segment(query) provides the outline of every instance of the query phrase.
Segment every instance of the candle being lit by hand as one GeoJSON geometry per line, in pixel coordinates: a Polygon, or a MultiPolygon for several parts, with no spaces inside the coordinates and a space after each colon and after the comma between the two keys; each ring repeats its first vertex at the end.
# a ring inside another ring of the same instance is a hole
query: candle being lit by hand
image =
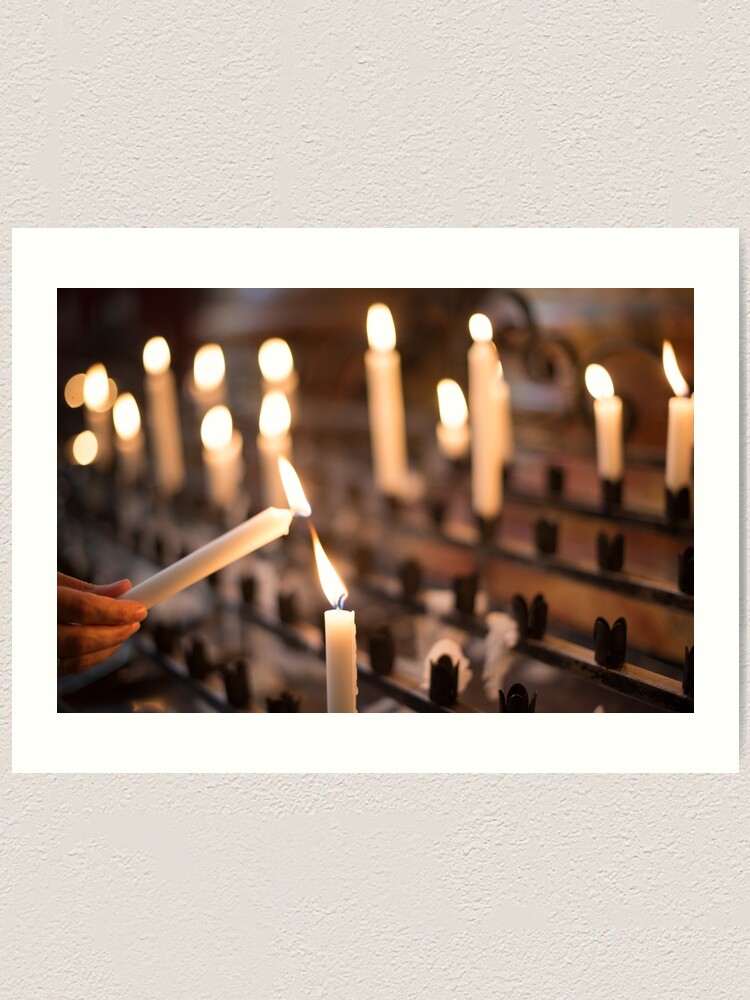
{"type": "Polygon", "coordinates": [[[669,399],[665,478],[666,488],[674,494],[690,485],[694,434],[694,405],[689,386],[682,375],[671,343],[667,340],[663,344],[663,364],[665,373],[675,395],[669,399]]]}
{"type": "Polygon", "coordinates": [[[594,398],[594,408],[596,432],[597,467],[600,479],[606,482],[621,483],[624,473],[622,409],[622,399],[615,394],[612,380],[606,369],[597,363],[587,366],[585,373],[585,380],[588,391],[594,398]]]}
{"type": "Polygon", "coordinates": [[[468,452],[470,441],[468,421],[468,409],[464,395],[458,383],[451,379],[442,379],[437,386],[437,391],[440,420],[436,427],[437,440],[442,453],[451,460],[458,460],[464,457],[468,452]]]}
{"type": "Polygon", "coordinates": [[[138,601],[150,608],[187,587],[224,568],[233,562],[288,533],[294,516],[310,516],[310,509],[295,470],[286,462],[283,473],[289,492],[287,509],[269,507],[223,535],[134,587],[124,595],[125,599],[138,601]]]}
{"type": "Polygon", "coordinates": [[[310,525],[317,568],[322,588],[332,608],[325,612],[326,683],[327,689],[327,709],[329,713],[355,713],[357,689],[356,650],[356,632],[354,611],[344,610],[344,603],[348,595],[346,588],[327,556],[315,529],[310,525]]]}

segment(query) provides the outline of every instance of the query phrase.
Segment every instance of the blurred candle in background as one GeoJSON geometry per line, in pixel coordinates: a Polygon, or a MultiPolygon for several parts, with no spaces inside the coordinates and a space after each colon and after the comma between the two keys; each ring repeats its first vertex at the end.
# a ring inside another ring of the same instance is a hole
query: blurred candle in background
{"type": "Polygon", "coordinates": [[[77,408],[83,405],[84,401],[83,391],[86,377],[85,373],[77,373],[69,378],[65,385],[64,396],[67,405],[71,408],[77,408]]]}
{"type": "Polygon", "coordinates": [[[74,437],[70,444],[70,457],[77,465],[86,466],[92,463],[96,458],[98,447],[96,435],[91,430],[85,430],[74,437]]]}
{"type": "Polygon", "coordinates": [[[258,362],[262,377],[262,389],[264,394],[276,390],[282,392],[288,401],[293,416],[295,411],[298,381],[298,376],[295,370],[292,352],[287,342],[281,338],[270,338],[261,345],[258,352],[258,362]]]}
{"type": "Polygon", "coordinates": [[[585,380],[588,391],[594,398],[594,408],[596,435],[597,469],[600,479],[614,483],[621,482],[624,472],[622,406],[622,399],[615,395],[612,379],[604,366],[593,364],[586,367],[585,380]]]}
{"type": "Polygon", "coordinates": [[[663,364],[665,373],[675,395],[669,399],[665,478],[666,488],[675,494],[685,487],[689,487],[691,481],[692,457],[694,438],[694,402],[688,385],[681,373],[670,341],[663,341],[663,364]]]}
{"type": "Polygon", "coordinates": [[[495,401],[498,436],[499,457],[502,466],[511,465],[513,458],[514,446],[510,388],[504,374],[502,363],[498,358],[495,376],[492,382],[492,393],[495,401]]]}
{"type": "Polygon", "coordinates": [[[174,375],[170,367],[171,356],[168,344],[162,336],[156,336],[147,342],[143,351],[143,362],[146,373],[145,386],[147,402],[147,415],[151,441],[151,450],[156,486],[162,495],[171,496],[180,491],[184,484],[185,475],[178,402],[174,375]]]}
{"type": "Polygon", "coordinates": [[[438,403],[440,419],[436,427],[437,440],[441,451],[448,459],[457,460],[465,457],[469,450],[470,440],[468,421],[468,409],[464,395],[458,383],[451,379],[442,379],[437,386],[438,403]]]}
{"type": "Polygon", "coordinates": [[[194,358],[192,382],[190,388],[199,421],[203,419],[207,411],[214,406],[226,404],[226,388],[225,377],[226,367],[223,349],[217,344],[212,343],[201,346],[196,353],[194,358]]]}
{"type": "Polygon", "coordinates": [[[279,460],[282,456],[291,462],[292,444],[289,430],[291,423],[291,412],[287,398],[281,391],[273,390],[263,397],[259,418],[259,433],[257,437],[257,445],[261,478],[266,502],[274,506],[284,506],[286,497],[279,471],[279,460]]]}
{"type": "Polygon", "coordinates": [[[396,332],[391,312],[386,305],[378,303],[370,306],[367,316],[367,333],[369,348],[365,355],[369,418],[374,478],[377,488],[387,496],[398,497],[406,490],[408,479],[406,429],[400,355],[396,349],[396,332]]]}
{"type": "Polygon", "coordinates": [[[115,442],[118,458],[118,468],[124,482],[133,483],[143,474],[145,463],[144,442],[138,405],[133,395],[129,393],[119,395],[113,407],[113,417],[116,434],[115,442]]]}
{"type": "Polygon", "coordinates": [[[356,656],[356,631],[354,611],[344,610],[344,603],[348,595],[346,588],[327,557],[314,528],[310,525],[317,568],[322,588],[332,608],[324,612],[325,632],[327,707],[328,713],[356,713],[357,679],[356,656]]]}
{"type": "Polygon", "coordinates": [[[112,428],[112,415],[111,411],[114,400],[112,390],[112,383],[103,364],[95,364],[87,370],[83,385],[83,398],[85,406],[85,418],[88,429],[96,436],[98,446],[95,461],[103,466],[111,465],[113,455],[112,428]]]}
{"type": "Polygon", "coordinates": [[[243,477],[242,448],[243,442],[241,433],[234,427],[231,413],[225,405],[218,405],[209,409],[203,419],[201,426],[202,453],[206,477],[207,492],[210,501],[215,507],[226,510],[235,503],[243,477]]]}
{"type": "Polygon", "coordinates": [[[471,471],[472,505],[474,512],[485,520],[492,520],[501,513],[503,500],[498,421],[499,403],[494,387],[499,362],[496,349],[492,339],[493,332],[491,322],[485,314],[477,313],[469,318],[469,331],[473,342],[468,352],[469,390],[469,410],[471,422],[471,471]]]}

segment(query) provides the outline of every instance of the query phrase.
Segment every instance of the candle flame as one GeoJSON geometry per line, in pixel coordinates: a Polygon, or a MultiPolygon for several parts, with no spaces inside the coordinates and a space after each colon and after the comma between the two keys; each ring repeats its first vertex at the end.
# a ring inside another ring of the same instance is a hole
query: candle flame
{"type": "Polygon", "coordinates": [[[141,430],[141,420],[138,406],[133,394],[125,393],[116,400],[113,411],[113,418],[116,432],[121,440],[126,441],[135,438],[141,430]]]}
{"type": "Polygon", "coordinates": [[[279,471],[289,507],[295,515],[307,517],[311,516],[311,508],[306,498],[300,481],[295,469],[285,457],[281,456],[278,460],[279,471]]]}
{"type": "Polygon", "coordinates": [[[314,526],[310,526],[316,563],[322,589],[329,603],[335,608],[341,608],[348,595],[348,591],[332,565],[322,546],[314,526]]]}
{"type": "Polygon", "coordinates": [[[688,384],[682,375],[678,366],[674,350],[670,341],[666,339],[663,344],[663,365],[666,376],[676,396],[688,396],[690,392],[688,384]]]}
{"type": "Polygon", "coordinates": [[[598,364],[592,364],[586,367],[585,376],[586,386],[589,392],[594,398],[598,400],[606,398],[610,398],[614,396],[614,386],[611,377],[605,368],[598,364]]]}
{"type": "Polygon", "coordinates": [[[259,418],[259,429],[262,437],[273,437],[282,435],[288,432],[291,424],[291,412],[288,400],[284,393],[278,390],[273,390],[265,394],[262,401],[259,418]]]}
{"type": "Polygon", "coordinates": [[[456,381],[451,379],[442,379],[437,386],[438,403],[441,423],[449,427],[459,428],[465,424],[468,418],[468,409],[462,389],[456,381]]]}
{"type": "Polygon", "coordinates": [[[85,373],[78,373],[70,377],[65,385],[64,396],[67,405],[72,408],[77,408],[83,405],[84,400],[83,393],[85,378],[85,373]]]}
{"type": "Polygon", "coordinates": [[[95,364],[89,368],[85,375],[83,387],[83,399],[88,408],[96,412],[105,412],[110,406],[110,383],[105,366],[101,364],[95,364]]]}
{"type": "Polygon", "coordinates": [[[391,311],[387,305],[377,302],[369,307],[367,315],[367,335],[370,348],[377,351],[386,352],[394,349],[396,344],[396,331],[391,311]]]}
{"type": "Polygon", "coordinates": [[[263,378],[268,382],[282,382],[290,376],[294,367],[292,352],[287,342],[280,338],[272,338],[265,341],[258,350],[258,362],[263,378]]]}
{"type": "Polygon", "coordinates": [[[205,448],[210,451],[218,451],[227,447],[231,443],[233,432],[233,423],[231,413],[225,405],[217,405],[208,410],[201,423],[201,439],[205,448]]]}
{"type": "Polygon", "coordinates": [[[469,330],[471,337],[474,342],[488,342],[492,340],[493,332],[491,321],[485,314],[477,313],[471,316],[469,320],[469,330]]]}
{"type": "Polygon", "coordinates": [[[158,336],[150,339],[143,348],[143,364],[146,371],[152,375],[158,375],[163,373],[169,368],[171,360],[171,355],[169,347],[164,337],[158,336]]]}
{"type": "Polygon", "coordinates": [[[91,464],[95,459],[98,453],[98,441],[95,434],[89,430],[85,430],[77,435],[72,442],[72,453],[75,460],[79,465],[85,466],[91,464]]]}
{"type": "Polygon", "coordinates": [[[199,348],[194,357],[193,374],[195,385],[199,390],[208,390],[213,389],[220,385],[224,378],[226,368],[224,355],[221,347],[217,344],[206,344],[199,348]]]}

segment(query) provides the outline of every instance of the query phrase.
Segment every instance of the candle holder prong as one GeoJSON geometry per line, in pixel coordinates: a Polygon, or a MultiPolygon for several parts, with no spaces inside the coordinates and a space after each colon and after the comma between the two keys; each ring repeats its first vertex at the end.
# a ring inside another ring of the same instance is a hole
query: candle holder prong
{"type": "Polygon", "coordinates": [[[533,598],[530,608],[521,594],[515,594],[512,599],[511,605],[512,615],[517,623],[520,639],[527,639],[541,640],[546,630],[548,606],[543,596],[540,592],[533,598]]]}
{"type": "Polygon", "coordinates": [[[669,489],[665,489],[665,507],[667,516],[671,523],[683,520],[689,520],[691,511],[690,490],[687,485],[675,493],[669,489]]]}
{"type": "Polygon", "coordinates": [[[604,532],[599,532],[596,539],[597,561],[599,568],[606,571],[618,572],[622,570],[624,558],[624,537],[622,533],[617,533],[611,538],[604,532]]]}
{"type": "Polygon", "coordinates": [[[496,535],[500,522],[500,517],[488,518],[476,514],[475,519],[479,532],[481,542],[485,544],[492,542],[496,535]]]}
{"type": "Polygon", "coordinates": [[[242,599],[244,604],[249,607],[254,605],[257,592],[257,580],[255,576],[248,574],[242,577],[240,582],[242,599]]]}
{"type": "Polygon", "coordinates": [[[453,662],[448,654],[444,654],[435,661],[430,663],[430,680],[429,697],[434,703],[443,707],[450,707],[457,701],[459,665],[453,662]]]}
{"type": "Polygon", "coordinates": [[[682,686],[684,694],[690,697],[694,697],[694,647],[688,648],[686,645],[684,654],[683,677],[682,686]]]}
{"type": "Polygon", "coordinates": [[[457,612],[466,615],[474,615],[475,611],[475,605],[479,584],[479,576],[476,572],[468,575],[455,577],[453,581],[453,587],[455,598],[455,608],[457,612]]]}
{"type": "Polygon", "coordinates": [[[625,663],[627,635],[627,625],[625,617],[619,617],[610,628],[607,620],[600,616],[596,620],[593,632],[595,644],[594,653],[595,662],[602,666],[606,666],[612,669],[618,669],[625,663]]]}
{"type": "Polygon", "coordinates": [[[622,505],[623,480],[614,481],[603,479],[601,480],[602,498],[602,505],[605,512],[610,512],[622,505]]]}
{"type": "Polygon", "coordinates": [[[373,672],[379,675],[391,675],[395,658],[395,645],[392,632],[386,625],[372,632],[369,638],[369,644],[370,662],[373,672]]]}
{"type": "Polygon", "coordinates": [[[167,655],[172,655],[175,650],[177,642],[177,631],[174,626],[162,622],[158,622],[154,630],[154,640],[157,650],[161,653],[167,655]]]}
{"type": "Polygon", "coordinates": [[[558,498],[563,495],[565,484],[565,471],[563,467],[557,466],[547,466],[547,491],[550,497],[558,498]]]}
{"type": "Polygon", "coordinates": [[[691,545],[678,555],[678,585],[680,590],[684,593],[692,595],[694,592],[694,549],[691,545]]]}
{"type": "Polygon", "coordinates": [[[534,530],[534,535],[536,548],[539,554],[548,555],[552,555],[556,554],[558,541],[558,526],[557,522],[549,521],[545,518],[541,518],[535,523],[534,530]]]}
{"type": "Polygon", "coordinates": [[[190,675],[197,680],[204,680],[213,668],[211,663],[206,653],[205,645],[203,639],[199,637],[195,637],[189,645],[186,654],[186,661],[190,675]]]}
{"type": "Polygon", "coordinates": [[[511,686],[506,697],[502,690],[498,690],[499,702],[499,709],[500,713],[523,712],[531,713],[535,712],[537,693],[536,691],[531,699],[525,686],[520,683],[516,683],[511,686]]]}
{"type": "Polygon", "coordinates": [[[293,624],[298,620],[297,605],[297,594],[293,591],[279,591],[277,599],[278,612],[280,621],[285,624],[293,624]]]}
{"type": "Polygon", "coordinates": [[[422,564],[418,560],[411,558],[407,558],[399,567],[399,576],[402,587],[402,592],[404,597],[409,600],[414,600],[422,587],[423,573],[422,564]]]}
{"type": "Polygon", "coordinates": [[[278,697],[267,697],[266,702],[268,713],[276,712],[299,713],[302,698],[297,696],[288,691],[283,691],[278,697]]]}
{"type": "Polygon", "coordinates": [[[252,702],[252,695],[249,670],[249,665],[245,659],[237,658],[221,668],[228,703],[234,708],[239,709],[249,707],[252,702]]]}

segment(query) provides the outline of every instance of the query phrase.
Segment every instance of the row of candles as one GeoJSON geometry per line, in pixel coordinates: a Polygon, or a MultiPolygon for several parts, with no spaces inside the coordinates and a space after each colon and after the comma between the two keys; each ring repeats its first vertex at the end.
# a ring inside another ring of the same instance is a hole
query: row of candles
{"type": "MultiPolygon", "coordinates": [[[[291,409],[289,399],[296,387],[293,359],[286,343],[275,338],[262,346],[259,361],[266,391],[260,410],[258,448],[269,507],[131,590],[126,596],[150,607],[289,532],[294,516],[310,517],[311,511],[291,461],[291,409]]],[[[471,451],[472,501],[475,512],[485,519],[497,518],[502,509],[502,470],[512,460],[513,440],[510,393],[493,340],[492,322],[482,314],[474,314],[468,323],[472,342],[468,355],[469,406],[457,382],[443,379],[438,386],[439,420],[437,442],[448,459],[459,459],[471,451]]],[[[387,305],[371,305],[367,319],[368,350],[365,359],[374,478],[380,491],[395,498],[403,493],[409,472],[403,387],[393,319],[387,305]]],[[[205,345],[196,355],[190,392],[202,418],[203,457],[211,497],[219,507],[232,502],[241,478],[242,439],[225,404],[225,361],[219,345],[205,345]]],[[[112,453],[108,410],[112,409],[119,457],[126,475],[133,480],[142,471],[144,456],[139,410],[132,394],[119,396],[103,365],[95,365],[84,376],[82,394],[94,450],[79,436],[73,443],[74,458],[82,464],[91,461],[97,447],[112,453]]],[[[149,339],[144,349],[145,388],[158,487],[169,496],[182,489],[184,475],[176,385],[168,346],[163,337],[149,339]]],[[[325,613],[327,704],[330,712],[356,712],[356,630],[354,612],[344,609],[347,592],[311,525],[313,547],[322,588],[333,608],[325,613]]],[[[598,364],[586,369],[586,385],[594,400],[598,474],[604,481],[621,482],[624,473],[622,407],[608,372],[598,364]]],[[[669,401],[666,476],[667,488],[675,492],[690,483],[693,440],[693,399],[677,365],[671,344],[664,342],[664,368],[676,395],[669,401]]],[[[65,397],[76,395],[69,383],[65,397]]]]}

